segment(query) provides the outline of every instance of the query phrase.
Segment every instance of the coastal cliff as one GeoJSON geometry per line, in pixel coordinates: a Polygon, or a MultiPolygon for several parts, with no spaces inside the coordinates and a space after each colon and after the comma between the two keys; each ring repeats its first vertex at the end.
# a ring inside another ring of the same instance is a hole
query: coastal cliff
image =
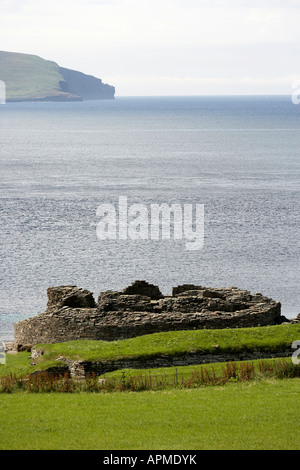
{"type": "Polygon", "coordinates": [[[52,61],[46,60],[34,55],[10,52],[0,51],[0,80],[5,83],[6,91],[6,102],[29,101],[72,101],[95,100],[114,99],[115,89],[113,86],[103,83],[102,79],[76,71],[61,67],[56,63],[52,61]]]}
{"type": "Polygon", "coordinates": [[[61,88],[63,91],[72,95],[79,96],[84,100],[93,100],[110,99],[114,99],[115,88],[107,84],[103,84],[101,79],[96,78],[93,76],[89,75],[76,71],[60,67],[59,68],[59,72],[63,77],[64,81],[61,82],[61,88]]]}

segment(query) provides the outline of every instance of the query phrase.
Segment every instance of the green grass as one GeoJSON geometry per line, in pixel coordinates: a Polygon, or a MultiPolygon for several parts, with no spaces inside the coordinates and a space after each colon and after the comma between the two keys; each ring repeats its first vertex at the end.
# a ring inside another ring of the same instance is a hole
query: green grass
{"type": "Polygon", "coordinates": [[[49,360],[45,360],[38,365],[38,367],[30,365],[31,361],[29,352],[20,352],[17,354],[6,354],[6,364],[0,364],[0,377],[5,376],[9,374],[16,374],[17,376],[26,375],[37,370],[47,370],[47,368],[58,365],[62,365],[63,363],[57,361],[49,360]]]}
{"type": "MultiPolygon", "coordinates": [[[[219,363],[214,363],[194,365],[175,367],[147,368],[149,369],[121,369],[104,374],[100,377],[109,379],[113,378],[121,380],[123,376],[127,379],[130,377],[151,377],[154,382],[156,377],[160,378],[164,377],[167,383],[172,381],[177,377],[179,384],[181,380],[189,377],[194,373],[200,372],[201,368],[209,371],[214,369],[217,377],[222,375],[223,370],[226,366],[227,362],[217,362],[219,363]]],[[[291,364],[291,358],[277,358],[275,359],[262,359],[251,361],[235,361],[234,363],[239,367],[243,364],[251,363],[254,367],[256,374],[259,370],[259,364],[272,365],[276,364],[280,365],[283,361],[287,364],[291,364]]]]}
{"type": "Polygon", "coordinates": [[[92,361],[103,360],[115,360],[131,358],[146,359],[165,356],[179,356],[187,353],[198,352],[205,354],[215,354],[249,352],[260,351],[270,353],[283,351],[291,347],[292,342],[300,337],[300,324],[283,325],[264,327],[232,329],[204,330],[174,331],[147,335],[124,340],[110,342],[102,341],[73,341],[62,343],[40,345],[36,346],[45,350],[42,360],[52,360],[61,355],[74,359],[79,359],[92,361]]]}
{"type": "MultiPolygon", "coordinates": [[[[300,378],[280,379],[258,377],[248,382],[230,382],[225,385],[207,386],[185,389],[171,388],[155,391],[124,392],[32,393],[17,392],[0,394],[0,420],[2,432],[0,450],[42,449],[165,450],[220,450],[224,449],[275,450],[299,449],[299,429],[300,409],[298,405],[300,392],[300,378]]],[[[300,325],[282,325],[269,327],[226,330],[200,330],[163,333],[114,342],[92,341],[78,341],[49,345],[37,345],[46,351],[38,366],[30,366],[30,353],[26,352],[6,356],[7,365],[0,366],[0,375],[14,374],[21,375],[39,368],[44,369],[56,363],[55,358],[62,355],[75,359],[97,360],[136,357],[146,358],[167,355],[178,355],[193,351],[210,352],[264,351],[275,352],[291,347],[292,342],[300,338],[300,325]]],[[[151,369],[151,374],[174,376],[175,368],[151,369]]],[[[187,375],[200,368],[196,366],[177,368],[178,374],[187,375]]],[[[149,370],[127,370],[126,375],[149,374],[149,370]]],[[[224,363],[205,365],[214,367],[217,374],[222,370],[224,363]]],[[[121,376],[121,370],[105,376],[121,376]]],[[[258,361],[252,361],[256,368],[258,361]]]]}
{"type": "MultiPolygon", "coordinates": [[[[30,366],[30,353],[24,352],[14,355],[6,354],[6,366],[0,365],[0,375],[5,375],[9,373],[26,374],[35,370],[44,370],[59,363],[55,359],[61,355],[70,359],[94,361],[126,359],[130,358],[137,359],[147,359],[170,356],[178,356],[193,352],[199,352],[205,354],[235,353],[261,351],[270,354],[279,353],[291,347],[292,342],[300,338],[300,324],[295,324],[274,326],[237,329],[209,330],[196,330],[159,333],[123,340],[110,342],[102,341],[74,341],[52,344],[42,344],[35,346],[44,350],[44,355],[37,362],[37,366],[30,366]]],[[[291,356],[293,351],[291,348],[291,356]]]]}
{"type": "Polygon", "coordinates": [[[0,51],[0,80],[4,81],[6,85],[6,96],[7,100],[22,99],[27,99],[44,97],[61,94],[59,82],[64,79],[59,72],[59,66],[54,62],[46,60],[34,55],[6,52],[0,51]]]}
{"type": "Polygon", "coordinates": [[[79,381],[71,378],[66,369],[61,370],[59,376],[51,374],[48,370],[38,374],[18,376],[12,373],[0,377],[0,393],[52,393],[56,392],[63,393],[79,393],[83,392],[98,393],[103,393],[121,391],[136,392],[150,390],[156,391],[161,390],[196,388],[207,386],[220,386],[232,382],[241,382],[258,381],[268,379],[288,379],[300,377],[300,367],[292,363],[292,358],[272,360],[247,361],[220,363],[191,367],[181,367],[179,371],[174,368],[164,369],[134,370],[120,371],[104,375],[105,380],[99,381],[98,375],[89,375],[83,380],[79,381]]]}
{"type": "Polygon", "coordinates": [[[2,430],[0,444],[0,450],[45,449],[146,450],[200,450],[204,449],[215,450],[229,449],[238,450],[299,450],[299,431],[300,409],[298,405],[300,396],[300,379],[265,381],[239,384],[235,383],[217,387],[205,387],[189,390],[175,390],[152,392],[94,394],[90,393],[72,394],[22,394],[0,395],[0,421],[2,430]]]}

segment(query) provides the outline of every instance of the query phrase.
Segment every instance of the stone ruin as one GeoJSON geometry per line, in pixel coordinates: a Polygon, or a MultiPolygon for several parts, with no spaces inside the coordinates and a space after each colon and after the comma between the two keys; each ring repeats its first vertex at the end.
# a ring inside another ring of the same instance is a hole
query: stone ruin
{"type": "Polygon", "coordinates": [[[163,295],[158,287],[143,281],[136,281],[121,291],[109,291],[101,292],[96,303],[91,292],[74,286],[49,287],[47,291],[48,299],[46,311],[40,314],[16,323],[14,327],[14,343],[17,348],[40,343],[54,343],[75,340],[102,340],[111,341],[149,334],[174,330],[233,328],[275,325],[288,321],[285,317],[281,316],[281,304],[258,293],[252,295],[249,291],[231,287],[215,288],[190,285],[182,285],[173,288],[172,295],[163,295]]]}

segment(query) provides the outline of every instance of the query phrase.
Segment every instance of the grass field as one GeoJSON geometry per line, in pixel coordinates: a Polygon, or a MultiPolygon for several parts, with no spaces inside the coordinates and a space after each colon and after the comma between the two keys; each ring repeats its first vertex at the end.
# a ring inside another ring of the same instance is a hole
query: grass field
{"type": "MultiPolygon", "coordinates": [[[[167,385],[164,389],[139,390],[113,391],[102,390],[85,392],[80,389],[71,393],[49,391],[34,393],[17,387],[13,393],[0,393],[0,410],[1,450],[43,449],[80,450],[279,450],[298,450],[300,446],[299,418],[300,378],[290,375],[288,379],[260,373],[245,381],[232,380],[216,385],[192,385],[187,388],[167,385]]],[[[1,365],[0,373],[2,377],[9,374],[21,376],[36,369],[44,370],[55,363],[55,359],[61,354],[74,359],[98,360],[134,357],[149,358],[164,355],[180,355],[188,351],[214,352],[231,351],[269,351],[271,358],[273,353],[291,347],[292,342],[300,338],[300,325],[283,325],[268,327],[227,330],[202,330],[162,333],[114,342],[90,341],[78,341],[49,345],[37,345],[45,350],[38,366],[30,366],[30,353],[6,354],[6,365],[1,365]]],[[[148,370],[125,370],[126,377],[136,375],[162,375],[174,378],[174,367],[148,370]]],[[[186,376],[202,366],[177,367],[178,376],[186,376]]],[[[217,375],[222,373],[223,363],[206,365],[214,368],[217,375]]],[[[122,376],[120,370],[105,375],[107,379],[122,376]]],[[[258,371],[258,361],[251,361],[254,368],[258,371]]],[[[274,366],[280,358],[269,362],[274,366]]]]}
{"type": "Polygon", "coordinates": [[[27,394],[21,393],[0,395],[1,450],[18,449],[36,449],[133,450],[180,450],[218,450],[223,449],[244,450],[299,450],[300,434],[299,428],[300,412],[299,402],[300,394],[300,379],[295,379],[228,384],[218,387],[204,387],[196,389],[130,393],[124,392],[101,394],[84,393],[76,394],[27,394]]]}

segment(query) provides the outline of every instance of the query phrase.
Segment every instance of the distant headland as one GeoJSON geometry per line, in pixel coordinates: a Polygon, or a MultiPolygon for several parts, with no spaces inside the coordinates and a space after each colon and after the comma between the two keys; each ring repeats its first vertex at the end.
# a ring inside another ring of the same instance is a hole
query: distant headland
{"type": "Polygon", "coordinates": [[[6,102],[34,101],[74,101],[97,100],[114,99],[115,93],[115,87],[103,83],[101,79],[76,71],[61,67],[55,62],[43,59],[35,55],[11,52],[0,51],[0,80],[4,82],[6,87],[6,102]]]}

